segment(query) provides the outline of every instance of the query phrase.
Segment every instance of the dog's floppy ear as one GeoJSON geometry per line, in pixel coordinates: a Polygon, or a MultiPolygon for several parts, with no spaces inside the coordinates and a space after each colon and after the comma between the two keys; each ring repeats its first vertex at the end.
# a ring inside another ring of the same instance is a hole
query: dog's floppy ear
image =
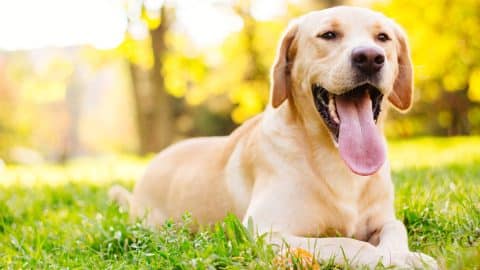
{"type": "Polygon", "coordinates": [[[393,90],[390,94],[388,98],[391,103],[398,109],[402,111],[406,111],[411,107],[413,98],[413,70],[409,50],[407,38],[405,33],[399,26],[395,25],[395,32],[398,42],[397,46],[398,56],[398,74],[395,80],[393,90]]]}
{"type": "Polygon", "coordinates": [[[276,58],[272,69],[271,80],[271,99],[272,105],[275,109],[282,104],[290,95],[289,91],[290,83],[290,73],[293,62],[293,59],[295,54],[295,50],[292,45],[294,41],[296,34],[298,30],[298,23],[295,21],[289,25],[282,38],[278,48],[276,58]]]}

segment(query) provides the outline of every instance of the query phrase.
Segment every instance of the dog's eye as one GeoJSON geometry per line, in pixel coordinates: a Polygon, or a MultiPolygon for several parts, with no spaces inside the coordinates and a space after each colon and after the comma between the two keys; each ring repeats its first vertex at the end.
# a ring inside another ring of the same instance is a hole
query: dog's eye
{"type": "Polygon", "coordinates": [[[332,31],[328,31],[324,33],[322,33],[317,35],[317,37],[327,40],[331,40],[336,38],[337,36],[338,35],[334,32],[332,31]]]}
{"type": "Polygon", "coordinates": [[[390,40],[390,38],[387,34],[383,33],[381,33],[377,35],[377,39],[382,42],[386,42],[386,41],[390,40]]]}

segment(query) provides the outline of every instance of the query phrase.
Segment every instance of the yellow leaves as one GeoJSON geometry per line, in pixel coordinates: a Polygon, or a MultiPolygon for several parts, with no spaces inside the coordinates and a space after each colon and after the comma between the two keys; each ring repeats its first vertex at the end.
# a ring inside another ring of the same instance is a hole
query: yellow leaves
{"type": "MultiPolygon", "coordinates": [[[[477,108],[472,108],[468,113],[468,119],[472,126],[475,127],[475,126],[478,127],[480,126],[480,108],[476,107],[477,108]]],[[[478,133],[478,128],[477,131],[478,133]]]]}
{"type": "Polygon", "coordinates": [[[442,83],[443,81],[443,87],[448,91],[453,91],[460,90],[464,87],[465,83],[465,77],[466,76],[457,74],[451,73],[444,75],[443,78],[442,83]]]}
{"type": "Polygon", "coordinates": [[[23,85],[22,98],[32,101],[36,103],[48,103],[63,100],[65,95],[66,83],[60,81],[38,80],[30,78],[24,81],[23,85]]]}
{"type": "Polygon", "coordinates": [[[234,33],[225,40],[221,47],[216,49],[214,55],[208,50],[196,53],[189,48],[183,37],[176,35],[169,35],[167,41],[174,49],[169,52],[164,60],[164,67],[163,72],[168,92],[177,97],[184,97],[189,105],[207,104],[208,108],[226,114],[232,107],[231,116],[234,122],[240,123],[263,110],[268,97],[268,78],[266,73],[274,55],[278,36],[282,28],[281,23],[276,23],[258,23],[255,34],[249,45],[249,37],[245,32],[234,33]],[[252,48],[257,55],[251,56],[252,48]]]}
{"type": "Polygon", "coordinates": [[[145,9],[143,13],[142,11],[142,19],[147,25],[149,30],[150,29],[154,29],[158,27],[162,21],[161,18],[161,11],[160,9],[156,10],[153,10],[145,9]]]}
{"type": "Polygon", "coordinates": [[[260,113],[263,109],[266,99],[265,95],[265,91],[268,86],[265,82],[255,81],[248,81],[241,84],[231,92],[230,97],[233,103],[238,104],[238,105],[232,112],[232,119],[237,123],[241,123],[256,114],[260,113]]]}
{"type": "MultiPolygon", "coordinates": [[[[421,99],[427,102],[434,102],[440,95],[440,88],[437,82],[433,81],[434,82],[429,81],[425,83],[423,83],[423,86],[420,94],[421,99]]],[[[418,96],[416,93],[415,96],[418,96]]]]}
{"type": "Polygon", "coordinates": [[[167,56],[164,61],[164,65],[163,74],[169,79],[165,80],[165,87],[166,85],[167,92],[176,97],[180,97],[184,95],[186,90],[186,80],[189,78],[185,78],[184,74],[182,73],[182,69],[180,61],[174,57],[170,56],[167,56]]]}
{"type": "Polygon", "coordinates": [[[74,67],[72,62],[68,59],[60,57],[52,59],[49,63],[47,68],[50,75],[56,77],[54,78],[66,80],[73,72],[74,67]]]}
{"type": "MultiPolygon", "coordinates": [[[[454,5],[447,1],[437,1],[393,0],[391,1],[384,1],[380,4],[375,4],[377,8],[395,19],[399,24],[405,28],[409,36],[413,61],[415,65],[415,79],[419,94],[420,103],[424,106],[432,106],[432,111],[437,112],[435,124],[447,130],[452,123],[452,114],[446,106],[453,108],[454,101],[439,101],[444,91],[462,91],[451,95],[463,95],[463,91],[468,87],[468,97],[471,101],[480,102],[480,41],[479,37],[480,31],[480,2],[476,0],[457,0],[454,5]]],[[[479,119],[478,115],[469,111],[470,127],[476,127],[472,119],[479,119]]],[[[397,126],[405,130],[414,130],[413,125],[400,125],[396,119],[397,126]]],[[[424,112],[419,108],[419,116],[424,112]]],[[[426,128],[420,125],[420,130],[426,128]]],[[[465,108],[465,110],[472,110],[472,108],[465,108]]]]}
{"type": "Polygon", "coordinates": [[[67,83],[71,78],[73,71],[73,64],[69,59],[61,57],[55,57],[46,66],[32,70],[28,75],[20,79],[18,87],[22,99],[34,102],[35,103],[47,103],[59,101],[64,99],[67,83]]]}
{"type": "Polygon", "coordinates": [[[204,102],[209,96],[207,91],[202,91],[202,89],[197,89],[199,90],[189,91],[189,92],[185,97],[188,104],[193,105],[198,105],[204,102]]]}
{"type": "Polygon", "coordinates": [[[437,120],[440,126],[443,127],[448,127],[452,120],[452,116],[450,112],[448,111],[440,111],[437,116],[437,120]]]}
{"type": "Polygon", "coordinates": [[[283,30],[286,26],[286,22],[273,21],[271,22],[262,22],[257,23],[256,35],[254,40],[256,47],[259,52],[259,56],[262,64],[268,67],[272,64],[276,52],[277,44],[278,40],[283,30]]]}
{"type": "MultiPolygon", "coordinates": [[[[415,64],[416,76],[417,80],[422,82],[443,76],[445,74],[459,73],[455,61],[458,61],[458,54],[459,50],[457,37],[444,32],[439,33],[430,27],[411,26],[413,27],[407,30],[410,37],[410,42],[413,60],[415,64]]],[[[452,89],[460,84],[459,78],[447,78],[444,84],[451,89],[452,89]]]]}
{"type": "Polygon", "coordinates": [[[166,55],[163,62],[163,74],[166,78],[165,83],[167,90],[167,92],[176,97],[185,97],[188,103],[192,105],[197,105],[203,102],[210,92],[199,89],[199,87],[203,82],[207,71],[203,59],[200,57],[189,57],[182,54],[171,53],[166,55]]]}
{"type": "Polygon", "coordinates": [[[135,64],[145,69],[149,69],[152,68],[154,62],[153,55],[151,47],[151,42],[150,38],[142,40],[136,40],[128,36],[127,36],[122,44],[117,49],[121,55],[124,55],[126,59],[135,64]]]}
{"type": "Polygon", "coordinates": [[[476,18],[472,16],[473,17],[468,17],[464,18],[463,23],[463,28],[467,35],[472,36],[478,35],[480,32],[480,23],[478,22],[478,18],[476,18]]]}
{"type": "Polygon", "coordinates": [[[470,76],[469,81],[468,97],[473,101],[480,102],[480,68],[478,68],[472,72],[470,76]]]}
{"type": "Polygon", "coordinates": [[[394,121],[387,121],[385,131],[387,135],[387,137],[396,137],[394,136],[407,137],[412,136],[412,135],[422,131],[424,127],[424,123],[423,123],[417,119],[413,118],[408,119],[406,118],[399,118],[394,121]]]}

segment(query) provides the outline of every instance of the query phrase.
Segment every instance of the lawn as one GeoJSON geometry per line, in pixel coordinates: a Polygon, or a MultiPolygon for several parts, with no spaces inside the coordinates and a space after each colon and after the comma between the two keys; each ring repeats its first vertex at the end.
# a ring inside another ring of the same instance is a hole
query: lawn
{"type": "MultiPolygon", "coordinates": [[[[242,227],[234,217],[228,217],[214,228],[195,234],[189,232],[188,225],[190,218],[186,215],[182,224],[166,223],[161,230],[153,232],[144,228],[138,223],[128,223],[127,213],[121,212],[118,207],[107,201],[107,191],[112,183],[120,183],[132,187],[135,179],[141,172],[147,159],[104,157],[96,160],[78,160],[62,166],[47,165],[37,166],[8,166],[0,175],[0,268],[21,269],[136,269],[140,268],[157,269],[269,269],[273,267],[274,251],[262,239],[253,240],[250,232],[242,227]]],[[[454,269],[480,269],[480,137],[460,137],[456,138],[421,138],[404,141],[392,141],[389,146],[396,192],[396,207],[398,216],[408,227],[411,248],[435,256],[443,268],[454,269]]]]}

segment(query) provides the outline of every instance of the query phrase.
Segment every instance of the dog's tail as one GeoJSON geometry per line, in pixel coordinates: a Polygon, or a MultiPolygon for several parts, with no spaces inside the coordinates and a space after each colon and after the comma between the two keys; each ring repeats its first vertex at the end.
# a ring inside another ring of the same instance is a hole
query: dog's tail
{"type": "Polygon", "coordinates": [[[110,189],[108,193],[109,199],[119,204],[120,207],[126,210],[128,210],[130,205],[132,195],[128,190],[123,187],[119,185],[115,185],[110,188],[110,189]]]}

